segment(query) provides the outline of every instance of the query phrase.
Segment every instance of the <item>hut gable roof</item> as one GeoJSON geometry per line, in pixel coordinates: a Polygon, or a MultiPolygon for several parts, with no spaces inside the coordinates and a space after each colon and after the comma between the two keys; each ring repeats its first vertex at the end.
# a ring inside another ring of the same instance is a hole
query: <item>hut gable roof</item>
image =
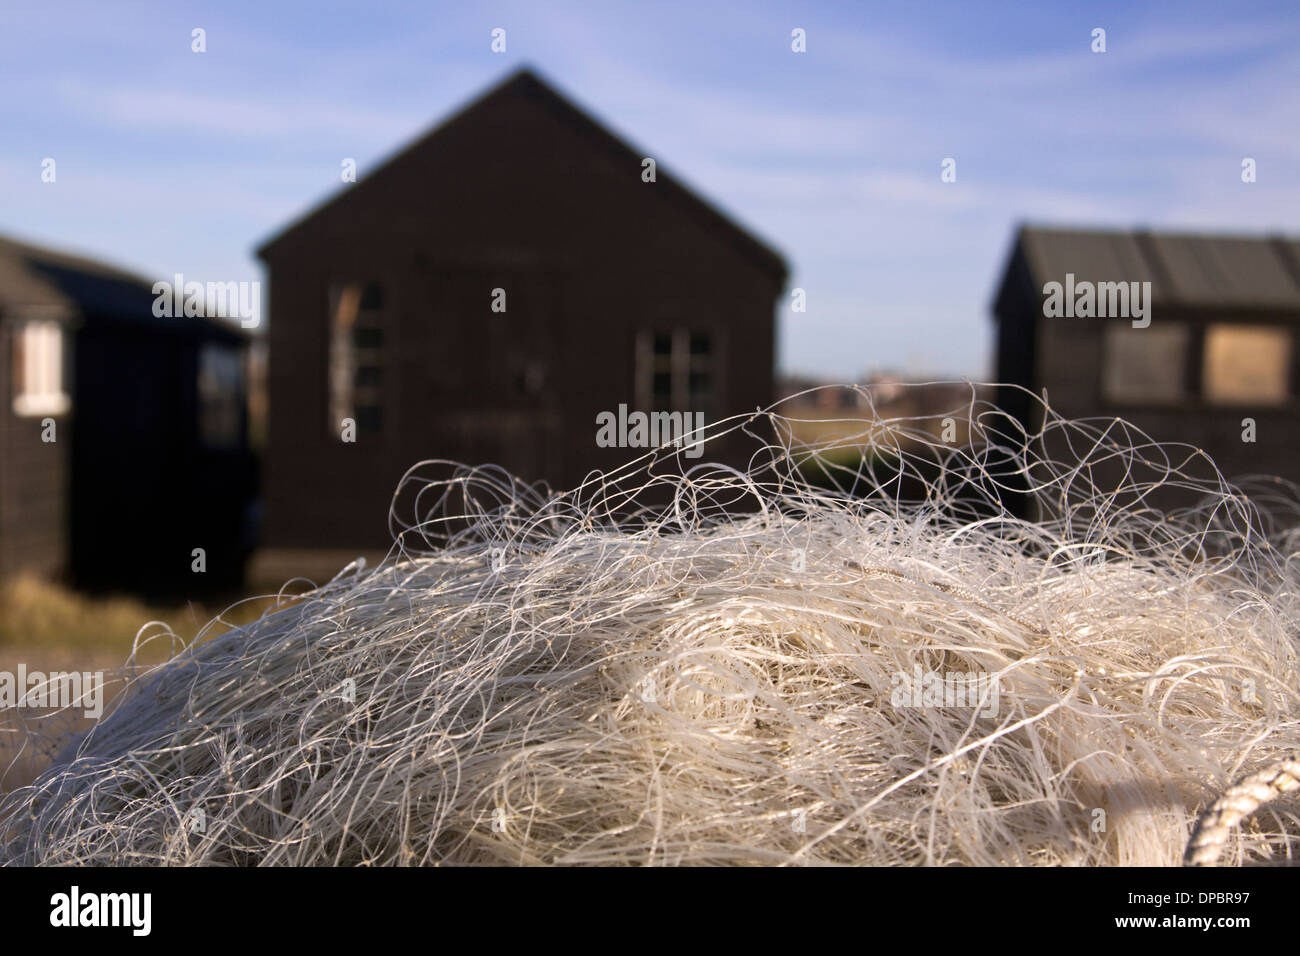
{"type": "Polygon", "coordinates": [[[129,307],[138,300],[141,287],[149,289],[149,283],[143,278],[94,260],[43,248],[0,236],[0,309],[8,313],[33,312],[69,320],[92,308],[129,307]]]}
{"type": "MultiPolygon", "coordinates": [[[[523,101],[557,119],[582,136],[593,148],[638,171],[644,156],[653,154],[634,149],[554,89],[531,70],[524,67],[378,165],[371,173],[338,191],[259,246],[256,251],[264,260],[301,231],[318,224],[329,212],[355,196],[362,202],[368,185],[386,176],[393,168],[425,153],[439,150],[466,126],[499,108],[523,101]]],[[[784,280],[789,270],[782,255],[717,209],[657,164],[656,185],[660,196],[723,237],[761,269],[784,280]]]]}
{"type": "Polygon", "coordinates": [[[21,318],[45,318],[68,322],[90,318],[120,322],[168,325],[177,330],[202,329],[207,334],[232,340],[247,340],[248,334],[231,321],[207,317],[185,319],[189,326],[180,325],[176,319],[154,317],[152,310],[154,297],[152,280],[97,260],[53,250],[0,236],[0,315],[21,318]]]}

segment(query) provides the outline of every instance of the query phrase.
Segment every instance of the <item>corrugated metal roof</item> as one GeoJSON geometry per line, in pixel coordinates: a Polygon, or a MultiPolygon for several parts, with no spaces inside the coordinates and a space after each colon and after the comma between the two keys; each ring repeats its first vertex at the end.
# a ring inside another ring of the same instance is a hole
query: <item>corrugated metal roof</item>
{"type": "Polygon", "coordinates": [[[1166,304],[1292,309],[1300,310],[1300,241],[1268,237],[1212,236],[1140,231],[1124,232],[1073,230],[1027,227],[1021,230],[1019,240],[1036,283],[1064,280],[1066,273],[1073,273],[1077,282],[1151,281],[1153,301],[1166,304]]]}

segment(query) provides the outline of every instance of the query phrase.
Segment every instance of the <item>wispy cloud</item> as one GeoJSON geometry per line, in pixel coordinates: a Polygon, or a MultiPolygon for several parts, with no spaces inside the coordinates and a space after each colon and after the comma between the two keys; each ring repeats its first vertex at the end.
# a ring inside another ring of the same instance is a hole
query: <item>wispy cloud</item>
{"type": "Polygon", "coordinates": [[[298,90],[289,95],[208,93],[165,88],[118,85],[97,85],[77,80],[60,82],[55,91],[70,116],[79,116],[88,126],[111,125],[130,130],[146,130],[163,135],[181,131],[228,142],[232,138],[260,142],[295,139],[306,133],[319,134],[326,130],[335,139],[354,137],[367,141],[404,135],[429,119],[406,111],[355,107],[309,96],[298,90]]]}

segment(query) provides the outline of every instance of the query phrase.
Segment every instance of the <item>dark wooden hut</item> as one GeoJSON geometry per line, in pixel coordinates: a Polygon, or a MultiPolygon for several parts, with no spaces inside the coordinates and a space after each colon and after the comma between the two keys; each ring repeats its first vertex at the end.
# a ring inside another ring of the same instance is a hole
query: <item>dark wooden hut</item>
{"type": "Polygon", "coordinates": [[[245,370],[248,334],[228,320],[154,316],[152,282],[97,262],[9,240],[0,240],[0,451],[0,576],[24,572],[66,577],[82,587],[176,594],[236,586],[252,542],[256,467],[248,444],[245,370]],[[203,549],[203,575],[194,572],[194,549],[203,549]]]}
{"type": "MultiPolygon", "coordinates": [[[[615,467],[637,451],[597,447],[596,415],[619,408],[704,413],[709,421],[772,402],[775,309],[788,273],[782,258],[676,180],[650,152],[629,147],[527,69],[511,77],[260,247],[269,275],[269,426],[266,479],[268,545],[280,548],[385,548],[389,542],[386,514],[396,484],[407,467],[426,457],[502,465],[522,479],[572,487],[592,469],[615,467]],[[645,158],[656,159],[654,182],[644,178],[645,158]],[[344,441],[344,419],[354,423],[353,441],[344,441]]],[[[707,451],[709,460],[740,456],[721,442],[707,451]]]]}
{"type": "MultiPolygon", "coordinates": [[[[1300,270],[1300,242],[1279,237],[1216,236],[1143,231],[1117,232],[1023,227],[1018,232],[995,300],[997,380],[1047,394],[1053,408],[1066,417],[1122,418],[1136,424],[1156,441],[1182,443],[1206,451],[1227,478],[1262,476],[1300,482],[1300,270]],[[1082,304],[1090,294],[1093,305],[1080,309],[1068,303],[1082,304]],[[1058,303],[1074,314],[1059,314],[1058,303]]],[[[1035,428],[1034,403],[1024,394],[1004,388],[998,402],[1035,428]]],[[[1151,466],[1139,466],[1132,477],[1155,482],[1166,462],[1155,454],[1151,466]]],[[[1152,503],[1191,503],[1171,488],[1162,488],[1152,503]]],[[[1202,477],[1214,477],[1208,463],[1192,461],[1188,470],[1202,477]]],[[[1128,465],[1117,459],[1107,480],[1119,481],[1128,465]]]]}

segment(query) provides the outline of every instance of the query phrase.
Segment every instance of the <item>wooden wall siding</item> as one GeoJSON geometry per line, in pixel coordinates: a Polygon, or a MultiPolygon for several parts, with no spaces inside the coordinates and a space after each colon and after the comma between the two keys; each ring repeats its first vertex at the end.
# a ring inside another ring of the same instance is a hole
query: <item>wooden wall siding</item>
{"type": "Polygon", "coordinates": [[[0,327],[0,423],[0,578],[26,571],[48,576],[58,575],[66,569],[68,557],[67,542],[68,517],[67,500],[69,453],[72,439],[71,418],[67,415],[56,416],[58,442],[46,443],[41,440],[42,417],[21,417],[13,414],[13,325],[4,322],[0,327]]]}
{"type": "Polygon", "coordinates": [[[78,434],[73,446],[71,485],[73,573],[79,583],[91,587],[115,587],[129,574],[133,588],[164,593],[185,593],[237,585],[243,573],[245,507],[253,493],[251,464],[245,444],[230,450],[204,449],[198,437],[197,355],[202,341],[182,326],[170,334],[153,330],[89,325],[79,334],[77,357],[78,434]],[[191,571],[191,551],[198,546],[205,550],[208,570],[200,577],[191,571]]]}

